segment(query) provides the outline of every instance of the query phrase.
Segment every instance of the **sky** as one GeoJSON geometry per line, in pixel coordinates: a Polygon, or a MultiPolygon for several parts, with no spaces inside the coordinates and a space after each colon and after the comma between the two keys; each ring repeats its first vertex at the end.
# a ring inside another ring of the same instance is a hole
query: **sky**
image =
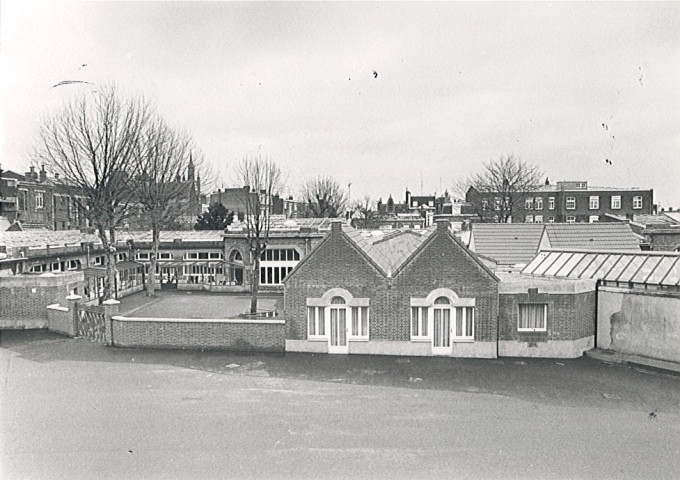
{"type": "Polygon", "coordinates": [[[273,158],[285,173],[285,193],[296,195],[305,179],[329,174],[346,188],[351,183],[350,196],[403,200],[406,187],[414,194],[441,193],[469,175],[482,170],[484,163],[511,154],[539,167],[551,181],[568,180],[588,181],[590,185],[653,188],[656,204],[680,208],[680,2],[574,3],[429,3],[155,2],[32,2],[3,0],[0,6],[0,160],[3,169],[25,172],[40,122],[72,96],[93,88],[85,83],[51,87],[63,80],[82,80],[98,85],[114,83],[124,92],[151,100],[169,123],[190,133],[218,180],[216,186],[235,186],[234,165],[246,155],[259,151],[273,158]]]}

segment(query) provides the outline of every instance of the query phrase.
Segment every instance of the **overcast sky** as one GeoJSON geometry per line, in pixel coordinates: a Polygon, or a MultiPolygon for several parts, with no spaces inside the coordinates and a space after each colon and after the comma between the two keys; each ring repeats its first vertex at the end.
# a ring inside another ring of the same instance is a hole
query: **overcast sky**
{"type": "Polygon", "coordinates": [[[592,185],[653,187],[657,204],[680,207],[680,3],[387,3],[51,2],[2,1],[0,18],[1,112],[1,167],[24,172],[39,120],[85,86],[50,87],[62,80],[83,80],[97,84],[115,82],[127,91],[149,97],[170,122],[190,132],[209,163],[223,177],[224,185],[233,185],[233,165],[247,153],[260,149],[270,155],[288,175],[288,192],[295,194],[303,178],[328,173],[345,185],[352,182],[351,195],[403,199],[405,189],[425,194],[451,189],[455,181],[481,169],[482,163],[509,153],[540,166],[551,180],[587,180],[592,185]]]}

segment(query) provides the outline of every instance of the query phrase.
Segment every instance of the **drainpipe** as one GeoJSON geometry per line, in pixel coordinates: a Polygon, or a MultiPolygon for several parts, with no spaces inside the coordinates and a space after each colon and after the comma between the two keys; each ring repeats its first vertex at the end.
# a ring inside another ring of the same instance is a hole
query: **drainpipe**
{"type": "Polygon", "coordinates": [[[597,279],[595,287],[595,311],[594,334],[594,347],[592,348],[597,348],[598,329],[599,307],[599,288],[601,284],[601,279],[597,279]]]}

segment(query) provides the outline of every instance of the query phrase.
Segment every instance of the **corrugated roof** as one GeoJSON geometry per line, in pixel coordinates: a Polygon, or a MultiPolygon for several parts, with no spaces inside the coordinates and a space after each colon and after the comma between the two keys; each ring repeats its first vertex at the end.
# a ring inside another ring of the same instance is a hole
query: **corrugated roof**
{"type": "Polygon", "coordinates": [[[475,252],[495,260],[500,264],[506,265],[525,264],[531,261],[537,253],[544,228],[544,224],[524,224],[478,223],[473,225],[471,242],[475,252]]]}
{"type": "Polygon", "coordinates": [[[597,251],[602,250],[623,250],[640,251],[639,241],[629,225],[616,223],[575,223],[571,224],[545,224],[545,231],[551,249],[588,249],[597,251]]]}
{"type": "MultiPolygon", "coordinates": [[[[171,242],[176,239],[189,242],[194,241],[208,241],[221,242],[224,234],[223,230],[181,230],[177,231],[160,231],[160,242],[171,242]]],[[[121,241],[132,239],[136,242],[152,242],[152,232],[150,231],[140,231],[118,232],[117,239],[121,241]]]]}
{"type": "Polygon", "coordinates": [[[552,250],[540,252],[521,273],[535,276],[580,279],[596,279],[614,282],[632,283],[652,285],[677,286],[680,284],[680,253],[670,252],[646,252],[634,253],[622,251],[614,252],[603,251],[595,252],[587,252],[575,250],[552,250]]]}
{"type": "Polygon", "coordinates": [[[386,275],[392,276],[404,263],[429,237],[434,231],[436,227],[423,230],[398,230],[387,233],[380,231],[364,231],[345,226],[343,226],[343,231],[351,241],[371,258],[386,275]]]}

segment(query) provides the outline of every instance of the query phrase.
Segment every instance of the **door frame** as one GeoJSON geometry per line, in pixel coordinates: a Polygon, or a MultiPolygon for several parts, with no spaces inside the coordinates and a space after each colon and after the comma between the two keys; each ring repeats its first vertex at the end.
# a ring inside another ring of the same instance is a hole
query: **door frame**
{"type": "Polygon", "coordinates": [[[349,336],[348,307],[344,304],[340,305],[332,305],[328,307],[328,313],[326,317],[328,336],[328,354],[349,354],[348,338],[349,336]],[[335,310],[336,313],[339,341],[343,338],[340,334],[344,328],[344,344],[340,345],[331,345],[334,337],[333,326],[333,322],[332,318],[335,310]],[[341,318],[340,311],[341,311],[345,314],[341,316],[344,318],[344,325],[341,325],[340,316],[341,318]]]}

